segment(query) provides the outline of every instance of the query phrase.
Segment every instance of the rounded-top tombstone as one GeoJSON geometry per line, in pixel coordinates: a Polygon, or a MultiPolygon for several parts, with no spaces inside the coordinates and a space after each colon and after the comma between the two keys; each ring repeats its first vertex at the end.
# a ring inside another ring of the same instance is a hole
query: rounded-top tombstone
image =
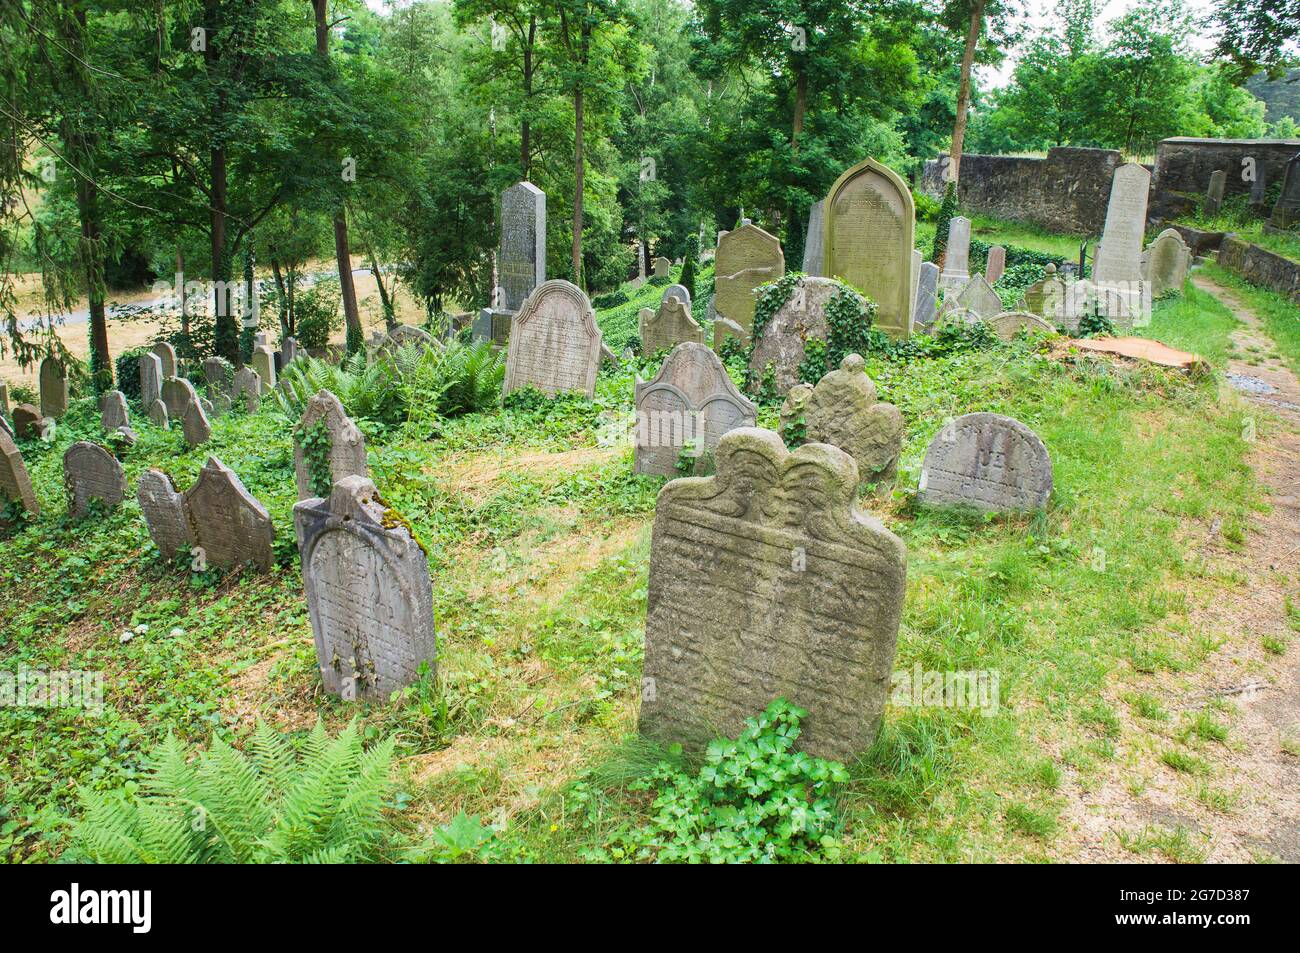
{"type": "Polygon", "coordinates": [[[1028,511],[1045,507],[1052,489],[1053,475],[1051,460],[1043,441],[1028,427],[1013,418],[992,413],[979,412],[965,415],[945,425],[931,443],[924,458],[919,489],[920,500],[926,504],[944,506],[967,506],[983,511],[1028,511]]]}
{"type": "Polygon", "coordinates": [[[596,323],[594,310],[585,293],[575,285],[563,279],[552,279],[541,284],[529,296],[511,324],[503,395],[530,385],[549,395],[564,392],[578,392],[594,396],[595,381],[601,359],[602,335],[596,323]]]}

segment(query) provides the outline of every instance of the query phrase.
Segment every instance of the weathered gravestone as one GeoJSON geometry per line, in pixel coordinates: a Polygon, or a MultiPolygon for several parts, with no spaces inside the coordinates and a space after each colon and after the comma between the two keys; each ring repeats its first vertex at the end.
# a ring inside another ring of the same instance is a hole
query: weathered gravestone
{"type": "Polygon", "coordinates": [[[147,410],[153,406],[154,402],[161,399],[164,376],[162,372],[162,362],[156,354],[151,351],[140,356],[139,361],[140,395],[141,404],[147,410]]]}
{"type": "Polygon", "coordinates": [[[1209,216],[1216,216],[1219,212],[1223,201],[1226,183],[1226,170],[1215,170],[1211,175],[1203,207],[1204,213],[1209,216]]]}
{"type": "MultiPolygon", "coordinates": [[[[413,345],[420,346],[431,346],[434,340],[431,334],[422,328],[404,324],[398,324],[388,332],[387,341],[391,346],[404,347],[413,345]]],[[[264,394],[269,392],[266,388],[265,377],[263,381],[264,394]]],[[[254,369],[261,373],[255,364],[254,369]]]]}
{"type": "Polygon", "coordinates": [[[653,272],[653,276],[657,278],[665,278],[670,276],[671,263],[667,258],[661,257],[657,257],[652,260],[653,272]]]}
{"type": "Polygon", "coordinates": [[[1170,292],[1182,292],[1191,261],[1191,253],[1177,229],[1167,228],[1155,239],[1147,251],[1146,280],[1149,284],[1152,298],[1158,298],[1170,292]]]}
{"type": "Polygon", "coordinates": [[[1285,170],[1281,191],[1270,216],[1269,225],[1278,229],[1289,229],[1300,220],[1300,152],[1288,162],[1285,170]]]}
{"type": "Polygon", "coordinates": [[[0,379],[0,414],[8,414],[10,410],[8,384],[0,379]]]}
{"type": "Polygon", "coordinates": [[[53,357],[47,357],[40,363],[39,374],[39,381],[41,412],[44,417],[58,419],[66,413],[69,401],[69,384],[67,378],[66,369],[62,363],[53,357]]]}
{"type": "Polygon", "coordinates": [[[1026,288],[1023,294],[1023,304],[1027,311],[1045,318],[1051,323],[1060,319],[1066,285],[1057,275],[1056,265],[1049,263],[1045,268],[1045,277],[1026,288]]]}
{"type": "Polygon", "coordinates": [[[983,276],[978,274],[969,280],[954,300],[956,306],[967,310],[982,320],[986,320],[1003,311],[1004,307],[1000,297],[983,276]]]}
{"type": "Polygon", "coordinates": [[[105,393],[101,399],[101,428],[107,431],[116,431],[119,427],[128,426],[130,422],[128,406],[126,396],[120,391],[114,390],[105,393]]]}
{"type": "Polygon", "coordinates": [[[824,232],[824,275],[840,278],[864,293],[878,307],[874,325],[895,339],[910,335],[912,310],[910,270],[914,243],[914,203],[910,189],[896,173],[870,158],[845,171],[832,187],[826,200],[824,232]]]}
{"type": "Polygon", "coordinates": [[[182,428],[185,441],[191,449],[207,442],[211,436],[211,425],[202,401],[193,399],[187,407],[182,418],[182,428]]]}
{"type": "Polygon", "coordinates": [[[930,444],[925,456],[918,490],[921,502],[932,505],[965,505],[984,511],[1024,511],[1038,509],[1046,505],[1052,489],[1052,463],[1043,442],[1033,431],[1015,419],[997,414],[980,412],[968,414],[946,424],[930,444]]]}
{"type": "Polygon", "coordinates": [[[1032,333],[1040,333],[1051,334],[1055,333],[1055,327],[1036,315],[1021,311],[1006,311],[986,320],[1000,340],[1011,340],[1022,330],[1027,330],[1032,333]]]}
{"type": "Polygon", "coordinates": [[[137,498],[151,538],[165,560],[171,561],[181,552],[189,549],[191,544],[183,497],[177,490],[171,477],[162,470],[151,468],[139,477],[137,498]]]}
{"type": "Polygon", "coordinates": [[[276,383],[275,352],[269,345],[260,345],[253,350],[251,365],[259,378],[262,396],[269,395],[274,390],[276,383]]]}
{"type": "Polygon", "coordinates": [[[913,326],[917,331],[927,328],[935,319],[939,271],[938,266],[929,262],[923,262],[919,268],[918,284],[913,314],[913,326]]]}
{"type": "Polygon", "coordinates": [[[546,197],[544,192],[530,182],[520,182],[503,192],[501,198],[502,209],[498,269],[500,290],[493,307],[507,311],[518,311],[532,292],[546,280],[546,197]]]}
{"type": "MultiPolygon", "coordinates": [[[[752,327],[756,298],[755,289],[760,285],[777,280],[785,274],[785,263],[779,240],[752,223],[723,234],[719,242],[715,263],[715,291],[713,306],[715,314],[739,326],[747,338],[752,327]]],[[[728,328],[715,322],[713,346],[716,350],[728,336],[735,336],[728,328]]]]}
{"type": "Polygon", "coordinates": [[[92,500],[98,499],[108,508],[117,507],[125,497],[127,489],[126,477],[122,466],[108,450],[94,443],[80,441],[73,444],[64,454],[63,463],[64,483],[68,501],[68,515],[74,519],[83,517],[88,511],[92,500]]]}
{"type": "Polygon", "coordinates": [[[995,285],[1005,272],[1006,260],[1006,249],[1002,246],[993,246],[988,252],[985,276],[990,285],[995,285]]]}
{"type": "Polygon", "coordinates": [[[160,380],[164,381],[168,378],[178,376],[178,362],[174,347],[169,342],[158,342],[150,350],[159,358],[161,365],[161,375],[160,380]]]}
{"type": "Polygon", "coordinates": [[[165,404],[161,399],[157,399],[149,406],[148,415],[153,423],[162,429],[166,430],[170,430],[170,417],[165,404]]]}
{"type": "Polygon", "coordinates": [[[287,336],[282,340],[280,353],[281,357],[281,368],[286,367],[299,357],[299,346],[295,337],[291,336],[287,336]]]}
{"type": "Polygon", "coordinates": [[[528,298],[519,313],[512,322],[503,391],[507,395],[526,386],[532,386],[549,395],[567,391],[594,394],[595,379],[600,364],[602,337],[590,302],[583,291],[566,280],[554,279],[541,284],[528,298]]]}
{"type": "Polygon", "coordinates": [[[760,387],[770,365],[777,393],[783,395],[799,380],[799,369],[804,359],[807,341],[815,338],[824,342],[829,338],[830,325],[826,315],[827,305],[843,286],[836,279],[807,277],[799,280],[788,299],[761,328],[750,355],[749,366],[754,384],[750,389],[752,393],[760,387]]]}
{"type": "Polygon", "coordinates": [[[308,400],[298,427],[294,433],[296,483],[299,500],[328,496],[333,485],[350,476],[369,477],[364,436],[348,415],[336,395],[327,390],[322,390],[308,400]]]}
{"type": "Polygon", "coordinates": [[[257,372],[247,366],[235,372],[232,399],[239,399],[240,395],[244,397],[246,409],[249,414],[255,413],[259,410],[262,387],[261,379],[257,372]]]}
{"type": "Polygon", "coordinates": [[[892,404],[878,402],[875,384],[864,371],[864,359],[855,353],[843,357],[839,369],[828,372],[813,389],[804,408],[806,442],[831,444],[851,455],[857,464],[861,481],[865,484],[891,482],[896,475],[898,459],[901,452],[904,424],[900,411],[892,404]]]}
{"type": "Polygon", "coordinates": [[[503,309],[493,308],[482,308],[473,322],[472,331],[472,340],[477,343],[491,341],[494,345],[503,346],[508,344],[511,320],[515,312],[503,309]]]}
{"type": "Polygon", "coordinates": [[[682,284],[673,284],[665,288],[661,298],[661,303],[671,297],[675,297],[688,305],[692,304],[691,293],[682,284]]]}
{"type": "Polygon", "coordinates": [[[693,319],[688,301],[673,296],[662,300],[657,313],[644,308],[640,313],[640,324],[639,331],[643,354],[649,356],[664,348],[670,349],[683,342],[704,342],[703,328],[693,319]]]}
{"type": "Polygon", "coordinates": [[[215,398],[219,394],[229,395],[232,391],[234,370],[232,365],[223,358],[214,356],[206,359],[203,363],[203,373],[209,394],[215,398]]]}
{"type": "Polygon", "coordinates": [[[1093,281],[1099,285],[1122,285],[1136,290],[1141,279],[1139,262],[1145,229],[1151,173],[1139,163],[1127,163],[1117,168],[1113,174],[1112,185],[1102,237],[1097,249],[1093,270],[1093,281]]]}
{"type": "Polygon", "coordinates": [[[950,219],[948,237],[944,252],[944,264],[940,279],[940,287],[947,289],[960,289],[970,281],[969,268],[969,251],[971,232],[971,222],[967,217],[956,216],[950,219]]]}
{"type": "Polygon", "coordinates": [[[915,315],[917,295],[919,291],[919,287],[921,268],[924,262],[924,258],[919,250],[914,249],[912,253],[911,267],[910,276],[911,274],[910,303],[910,314],[915,315]]]}
{"type": "Polygon", "coordinates": [[[171,420],[181,420],[190,403],[197,402],[197,394],[191,382],[185,378],[171,377],[164,381],[162,389],[162,399],[171,420]]]}
{"type": "Polygon", "coordinates": [[[808,712],[797,747],[813,756],[850,760],[864,752],[874,740],[888,695],[905,584],[905,545],[873,518],[855,508],[858,468],[847,453],[826,444],[807,444],[789,454],[776,432],[744,427],[724,435],[718,447],[716,476],[669,481],[658,496],[652,541],[640,730],[654,739],[698,751],[717,736],[735,737],[748,719],[781,696],[808,712]]]}
{"type": "Polygon", "coordinates": [[[43,420],[40,410],[32,404],[25,403],[15,406],[12,415],[15,435],[17,439],[29,440],[39,438],[42,432],[43,420]]]}
{"type": "Polygon", "coordinates": [[[824,216],[825,200],[820,200],[813,204],[810,210],[805,240],[803,265],[802,271],[809,276],[821,276],[824,262],[824,216]]]}
{"type": "Polygon", "coordinates": [[[203,549],[203,562],[212,567],[227,569],[252,562],[261,572],[269,571],[273,562],[273,526],[265,507],[247,491],[235,473],[214,457],[209,457],[193,486],[183,494],[189,535],[193,546],[203,549]]]}
{"type": "MultiPolygon", "coordinates": [[[[0,428],[0,502],[6,503],[33,516],[39,515],[40,509],[21,454],[7,430],[0,428]]],[[[5,509],[0,507],[0,530],[8,530],[12,524],[5,519],[5,509]]]]}
{"type": "Polygon", "coordinates": [[[303,579],[320,671],[326,690],[347,698],[386,702],[392,693],[417,680],[422,662],[433,673],[436,657],[436,636],[427,556],[404,523],[378,498],[374,485],[362,476],[347,476],[335,485],[328,499],[313,497],[294,506],[295,529],[301,555],[303,579]]]}
{"type": "Polygon", "coordinates": [[[634,447],[634,468],[637,473],[677,476],[679,461],[688,444],[697,462],[712,455],[723,435],[733,429],[755,425],[757,406],[738,392],[717,355],[703,343],[687,342],[675,347],[653,380],[635,385],[636,427],[634,447]]]}

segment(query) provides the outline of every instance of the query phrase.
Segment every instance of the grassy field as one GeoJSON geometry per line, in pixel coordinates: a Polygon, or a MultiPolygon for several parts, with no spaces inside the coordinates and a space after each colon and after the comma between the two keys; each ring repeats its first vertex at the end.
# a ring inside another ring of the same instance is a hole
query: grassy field
{"type": "MultiPolygon", "coordinates": [[[[267,506],[277,529],[277,566],[270,574],[198,572],[160,560],[133,497],[116,511],[72,523],[65,516],[60,458],[72,441],[100,436],[90,399],[77,400],[51,443],[22,446],[45,515],[0,544],[0,655],[5,665],[104,671],[106,708],[98,717],[67,709],[5,709],[0,718],[0,753],[7,778],[0,810],[0,845],[14,862],[77,857],[69,832],[80,786],[101,791],[138,783],[148,751],[171,732],[186,745],[205,745],[213,735],[244,745],[260,719],[301,743],[318,718],[335,731],[357,716],[366,739],[395,738],[400,786],[387,805],[395,827],[384,853],[392,859],[639,860],[671,857],[673,782],[696,770],[673,752],[653,749],[635,735],[644,629],[650,522],[661,479],[632,475],[630,447],[608,437],[630,410],[634,371],[648,379],[654,364],[601,372],[595,401],[565,399],[449,420],[415,419],[387,429],[362,420],[379,491],[406,518],[429,553],[439,640],[438,670],[387,705],[358,706],[321,694],[292,530],[292,426],[269,402],[253,417],[237,411],[214,422],[212,442],[196,451],[134,412],[141,439],[125,460],[131,489],[146,466],[163,466],[186,488],[208,455],[219,456],[267,506]]],[[[909,546],[907,595],[895,669],[997,671],[1001,687],[994,709],[888,708],[878,745],[834,789],[829,836],[796,852],[808,860],[1028,860],[1059,857],[1063,782],[1086,784],[1113,755],[1120,717],[1103,690],[1139,673],[1185,673],[1201,664],[1216,642],[1189,624],[1189,596],[1235,585],[1199,557],[1188,527],[1219,519],[1229,544],[1239,546],[1257,499],[1240,412],[1218,404],[1215,382],[1065,354],[1020,341],[903,363],[871,356],[867,370],[908,423],[898,492],[868,504],[909,546]],[[1035,517],[973,518],[918,509],[913,495],[924,448],[947,419],[976,409],[1012,414],[1042,435],[1054,461],[1055,488],[1049,509],[1035,517]]],[[[1224,363],[1235,318],[1194,289],[1186,299],[1160,302],[1149,335],[1224,363]]],[[[648,284],[598,319],[616,351],[634,334],[637,308],[656,302],[662,289],[648,284]]],[[[1197,757],[1193,732],[1166,752],[1172,761],[1197,757]]],[[[1151,715],[1151,699],[1136,695],[1126,716],[1151,715]]],[[[690,836],[708,839],[707,823],[690,814],[690,836]]],[[[1156,753],[1142,770],[1178,770],[1156,753]]],[[[767,406],[759,424],[773,424],[777,408],[767,406]]]]}

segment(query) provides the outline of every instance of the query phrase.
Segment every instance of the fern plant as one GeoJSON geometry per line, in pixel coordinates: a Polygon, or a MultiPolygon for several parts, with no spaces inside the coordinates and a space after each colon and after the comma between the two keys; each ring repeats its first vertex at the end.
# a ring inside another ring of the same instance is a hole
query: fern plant
{"type": "Polygon", "coordinates": [[[172,734],[154,752],[138,793],[81,791],[84,813],[74,830],[74,843],[93,861],[105,863],[336,863],[376,861],[386,844],[390,828],[382,808],[391,786],[390,775],[394,744],[390,738],[365,751],[355,720],[331,740],[319,721],[296,755],[287,739],[260,722],[250,739],[248,755],[217,738],[192,761],[172,734]]]}

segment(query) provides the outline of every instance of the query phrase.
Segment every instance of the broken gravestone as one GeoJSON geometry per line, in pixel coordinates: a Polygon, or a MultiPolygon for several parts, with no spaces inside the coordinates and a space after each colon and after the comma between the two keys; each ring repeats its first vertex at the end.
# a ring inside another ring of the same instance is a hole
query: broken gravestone
{"type": "Polygon", "coordinates": [[[274,529],[265,507],[248,492],[236,474],[215,457],[209,457],[194,485],[184,493],[184,505],[191,544],[200,549],[203,563],[217,568],[228,569],[252,562],[263,573],[272,568],[274,529]]]}
{"type": "Polygon", "coordinates": [[[189,549],[191,544],[182,495],[177,490],[171,477],[162,470],[151,468],[142,473],[138,483],[137,499],[151,538],[165,559],[170,562],[181,552],[189,549]]]}
{"type": "Polygon", "coordinates": [[[918,491],[922,503],[939,506],[964,505],[983,511],[1027,511],[1045,507],[1051,492],[1053,476],[1051,460],[1041,439],[1029,428],[1013,418],[992,413],[980,412],[965,415],[945,425],[931,443],[925,455],[918,491]]]}
{"type": "Polygon", "coordinates": [[[0,504],[8,504],[8,506],[0,506],[0,530],[8,530],[12,524],[6,517],[6,511],[10,507],[34,516],[39,515],[40,509],[24,462],[19,450],[7,431],[0,427],[0,504]]]}
{"type": "Polygon", "coordinates": [[[1032,333],[1055,334],[1056,328],[1035,314],[1021,311],[1007,311],[999,314],[987,321],[999,339],[1006,341],[1013,339],[1020,331],[1027,330],[1032,333]]]}
{"type": "Polygon", "coordinates": [[[894,405],[877,401],[876,386],[864,371],[864,359],[856,353],[844,356],[839,369],[826,373],[812,390],[803,409],[806,442],[831,444],[850,454],[857,463],[861,480],[864,484],[890,483],[895,478],[904,430],[903,416],[894,405]]]}
{"type": "Polygon", "coordinates": [[[369,477],[364,436],[351,419],[336,396],[328,390],[322,390],[308,400],[294,437],[296,486],[299,500],[315,497],[328,497],[334,484],[349,476],[369,477]]]}
{"type": "Polygon", "coordinates": [[[64,484],[67,495],[69,516],[75,519],[83,517],[88,511],[92,500],[100,500],[106,508],[113,508],[120,504],[126,494],[127,486],[124,470],[115,457],[103,447],[86,441],[80,441],[73,444],[65,453],[63,459],[64,484]]]}
{"type": "MultiPolygon", "coordinates": [[[[770,365],[777,393],[783,396],[799,379],[799,369],[805,357],[806,344],[811,338],[826,342],[831,329],[826,314],[827,306],[841,289],[856,296],[856,292],[832,278],[805,277],[798,280],[787,299],[758,330],[749,361],[752,382],[751,393],[760,385],[770,365]]],[[[858,296],[861,307],[871,309],[858,296]]]]}

